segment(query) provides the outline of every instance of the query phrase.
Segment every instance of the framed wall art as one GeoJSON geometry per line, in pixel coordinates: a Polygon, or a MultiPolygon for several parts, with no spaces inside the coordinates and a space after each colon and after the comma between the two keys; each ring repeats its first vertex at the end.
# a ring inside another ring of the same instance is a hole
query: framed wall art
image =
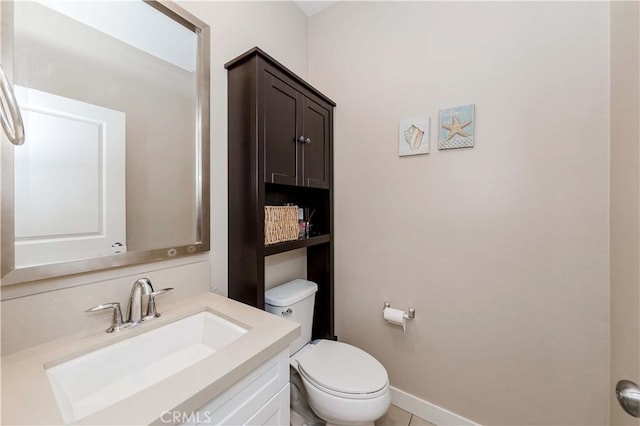
{"type": "Polygon", "coordinates": [[[429,116],[416,118],[400,120],[399,129],[398,156],[408,156],[429,153],[429,116]]]}
{"type": "Polygon", "coordinates": [[[438,140],[438,149],[442,150],[449,149],[466,148],[474,146],[474,113],[475,105],[471,104],[442,110],[440,110],[439,117],[438,140]]]}

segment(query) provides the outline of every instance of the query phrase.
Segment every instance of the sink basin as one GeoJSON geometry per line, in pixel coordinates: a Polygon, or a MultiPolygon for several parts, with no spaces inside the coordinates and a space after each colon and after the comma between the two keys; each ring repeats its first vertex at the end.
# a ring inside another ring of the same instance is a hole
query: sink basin
{"type": "Polygon", "coordinates": [[[210,312],[205,311],[168,324],[100,349],[47,369],[47,374],[65,423],[75,422],[149,387],[199,362],[244,335],[248,330],[210,312]]]}

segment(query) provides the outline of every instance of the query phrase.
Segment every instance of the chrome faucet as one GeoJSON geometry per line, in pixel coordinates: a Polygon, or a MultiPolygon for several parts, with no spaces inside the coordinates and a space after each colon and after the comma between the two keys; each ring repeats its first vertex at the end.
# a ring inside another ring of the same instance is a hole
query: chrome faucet
{"type": "Polygon", "coordinates": [[[156,318],[160,316],[156,309],[155,300],[155,296],[171,291],[174,288],[167,288],[156,291],[154,291],[151,281],[147,278],[140,278],[134,282],[128,303],[127,314],[127,322],[132,326],[136,325],[142,321],[147,321],[156,318]],[[148,296],[146,313],[143,317],[142,310],[143,296],[148,296]]]}
{"type": "Polygon", "coordinates": [[[120,304],[117,302],[95,306],[84,312],[93,312],[108,309],[114,309],[111,328],[107,329],[107,333],[116,332],[126,328],[137,326],[142,322],[156,318],[160,316],[156,309],[155,296],[171,291],[174,288],[167,288],[156,291],[154,291],[151,281],[147,278],[140,278],[134,282],[128,302],[126,317],[126,322],[122,322],[122,316],[120,310],[120,304]],[[147,306],[146,315],[142,315],[143,296],[147,296],[147,306]]]}
{"type": "Polygon", "coordinates": [[[142,295],[150,295],[153,291],[152,284],[148,278],[140,278],[134,282],[128,302],[127,313],[127,322],[134,326],[143,320],[142,315],[142,295]]]}

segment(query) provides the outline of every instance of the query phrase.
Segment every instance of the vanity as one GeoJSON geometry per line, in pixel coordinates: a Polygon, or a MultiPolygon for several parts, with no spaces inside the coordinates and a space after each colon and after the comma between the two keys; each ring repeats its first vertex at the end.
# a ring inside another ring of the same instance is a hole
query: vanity
{"type": "Polygon", "coordinates": [[[289,424],[289,368],[288,345],[301,334],[299,325],[254,308],[212,293],[207,293],[160,309],[163,315],[153,321],[116,333],[106,333],[104,328],[92,330],[42,345],[2,358],[2,424],[8,424],[215,424],[289,424]],[[118,376],[111,375],[109,369],[120,372],[118,376]]]}

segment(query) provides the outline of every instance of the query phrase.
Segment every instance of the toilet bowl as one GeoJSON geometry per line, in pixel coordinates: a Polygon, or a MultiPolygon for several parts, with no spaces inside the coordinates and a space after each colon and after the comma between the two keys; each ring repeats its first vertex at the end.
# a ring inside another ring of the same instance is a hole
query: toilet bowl
{"type": "Polygon", "coordinates": [[[290,358],[291,364],[298,372],[304,384],[310,406],[317,415],[329,423],[341,425],[353,425],[370,424],[385,414],[390,404],[390,393],[387,373],[383,366],[369,354],[354,346],[344,343],[326,340],[316,340],[306,345],[290,358]]]}
{"type": "Polygon", "coordinates": [[[315,283],[304,280],[296,280],[268,290],[265,296],[267,311],[301,323],[302,335],[290,345],[290,364],[299,374],[302,379],[310,408],[321,418],[329,423],[339,425],[360,425],[371,424],[388,410],[391,401],[387,371],[376,359],[366,352],[354,346],[345,343],[323,339],[310,341],[313,317],[314,300],[317,287],[315,283]]]}

